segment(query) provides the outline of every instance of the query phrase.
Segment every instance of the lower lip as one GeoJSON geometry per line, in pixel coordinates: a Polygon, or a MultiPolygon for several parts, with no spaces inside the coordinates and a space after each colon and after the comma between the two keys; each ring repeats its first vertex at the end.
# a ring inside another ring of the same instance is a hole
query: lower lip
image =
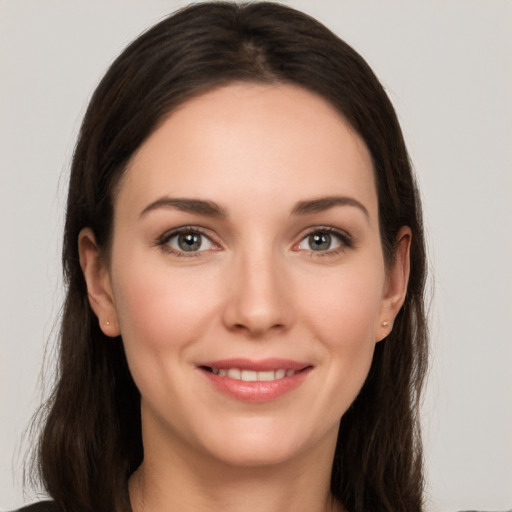
{"type": "Polygon", "coordinates": [[[223,376],[220,376],[200,368],[201,372],[206,376],[216,389],[229,396],[241,401],[257,403],[275,400],[283,396],[297,388],[301,385],[309,374],[312,368],[307,368],[291,376],[271,381],[256,381],[248,382],[223,376]]]}

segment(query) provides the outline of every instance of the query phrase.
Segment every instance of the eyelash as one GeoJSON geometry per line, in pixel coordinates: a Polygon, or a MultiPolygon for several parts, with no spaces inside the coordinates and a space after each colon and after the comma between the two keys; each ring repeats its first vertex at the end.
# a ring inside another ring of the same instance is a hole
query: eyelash
{"type": "Polygon", "coordinates": [[[211,236],[205,233],[205,231],[195,226],[185,226],[171,230],[165,233],[158,238],[155,244],[167,252],[179,257],[196,257],[201,256],[202,251],[181,251],[170,246],[169,242],[174,238],[182,234],[197,234],[205,238],[214,246],[218,246],[211,236]]]}
{"type": "MultiPolygon", "coordinates": [[[[324,257],[337,255],[355,246],[353,239],[348,233],[329,227],[324,227],[320,226],[312,229],[303,235],[299,242],[293,246],[296,251],[308,251],[311,257],[324,257]],[[310,237],[316,234],[327,234],[336,238],[339,242],[339,246],[333,249],[321,251],[315,251],[311,249],[295,249],[310,237]]],[[[199,257],[206,250],[190,251],[182,251],[174,248],[169,243],[172,239],[177,237],[182,234],[197,234],[205,238],[214,246],[220,247],[204,230],[195,226],[184,226],[167,232],[157,238],[155,245],[159,246],[167,252],[179,257],[199,257]]]]}
{"type": "Polygon", "coordinates": [[[298,249],[299,251],[303,250],[309,252],[311,257],[323,257],[334,256],[354,247],[355,245],[353,238],[347,233],[331,227],[327,227],[319,226],[321,227],[316,227],[307,232],[294,247],[297,247],[313,235],[318,234],[327,234],[336,238],[339,242],[339,246],[333,249],[322,251],[316,251],[309,249],[298,249]]]}

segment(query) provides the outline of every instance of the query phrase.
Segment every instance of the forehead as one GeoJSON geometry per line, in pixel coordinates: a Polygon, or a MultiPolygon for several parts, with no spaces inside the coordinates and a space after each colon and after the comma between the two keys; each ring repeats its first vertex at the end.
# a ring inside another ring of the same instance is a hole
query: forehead
{"type": "Polygon", "coordinates": [[[193,98],[185,102],[168,116],[132,157],[119,189],[118,201],[124,197],[132,203],[150,202],[160,195],[205,197],[223,194],[226,201],[241,194],[255,198],[273,197],[283,203],[308,197],[351,193],[368,202],[377,202],[371,158],[364,142],[332,105],[317,95],[294,85],[230,84],[193,98]]]}

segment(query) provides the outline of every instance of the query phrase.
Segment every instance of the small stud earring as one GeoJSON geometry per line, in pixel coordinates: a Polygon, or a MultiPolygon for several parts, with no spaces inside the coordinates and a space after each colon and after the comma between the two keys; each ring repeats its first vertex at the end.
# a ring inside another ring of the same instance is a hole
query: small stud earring
{"type": "Polygon", "coordinates": [[[106,326],[110,326],[110,321],[106,321],[106,326]]]}
{"type": "Polygon", "coordinates": [[[382,324],[383,327],[388,327],[390,324],[390,322],[388,321],[383,321],[382,324]]]}

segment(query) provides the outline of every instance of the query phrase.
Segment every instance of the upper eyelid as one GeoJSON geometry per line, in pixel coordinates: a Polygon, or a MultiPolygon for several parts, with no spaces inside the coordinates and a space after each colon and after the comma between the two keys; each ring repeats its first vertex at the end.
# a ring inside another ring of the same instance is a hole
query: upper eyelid
{"type": "Polygon", "coordinates": [[[156,241],[158,245],[163,245],[169,242],[173,238],[183,233],[191,232],[200,234],[205,237],[209,239],[214,245],[221,246],[220,242],[219,242],[217,237],[213,236],[210,231],[205,229],[198,226],[187,225],[170,229],[164,232],[164,233],[157,237],[156,241]]]}
{"type": "MultiPolygon", "coordinates": [[[[174,237],[185,232],[196,232],[209,239],[214,244],[221,247],[225,246],[220,242],[219,238],[208,229],[195,225],[184,225],[167,230],[161,235],[157,237],[157,243],[164,244],[174,237]]],[[[318,225],[316,226],[312,226],[302,230],[295,238],[293,245],[294,247],[312,234],[323,231],[339,237],[343,243],[354,243],[353,236],[348,232],[346,230],[326,225],[318,225]]]]}
{"type": "Polygon", "coordinates": [[[303,243],[308,237],[315,233],[322,232],[332,235],[338,238],[341,246],[334,249],[328,249],[324,251],[313,251],[309,249],[302,249],[300,250],[314,252],[318,255],[324,255],[344,249],[348,249],[356,247],[356,242],[353,236],[345,230],[328,226],[316,226],[310,228],[301,234],[299,240],[292,245],[296,247],[303,243]]]}
{"type": "Polygon", "coordinates": [[[314,226],[302,231],[298,236],[300,241],[314,233],[319,232],[327,232],[330,234],[334,234],[339,236],[342,238],[352,240],[352,235],[346,230],[329,226],[319,225],[321,226],[314,226]]]}
{"type": "Polygon", "coordinates": [[[184,225],[186,226],[181,226],[169,229],[164,232],[159,238],[163,239],[166,238],[171,238],[176,235],[178,235],[184,232],[196,232],[205,236],[209,238],[211,237],[210,231],[204,228],[198,226],[190,225],[184,225]]]}

